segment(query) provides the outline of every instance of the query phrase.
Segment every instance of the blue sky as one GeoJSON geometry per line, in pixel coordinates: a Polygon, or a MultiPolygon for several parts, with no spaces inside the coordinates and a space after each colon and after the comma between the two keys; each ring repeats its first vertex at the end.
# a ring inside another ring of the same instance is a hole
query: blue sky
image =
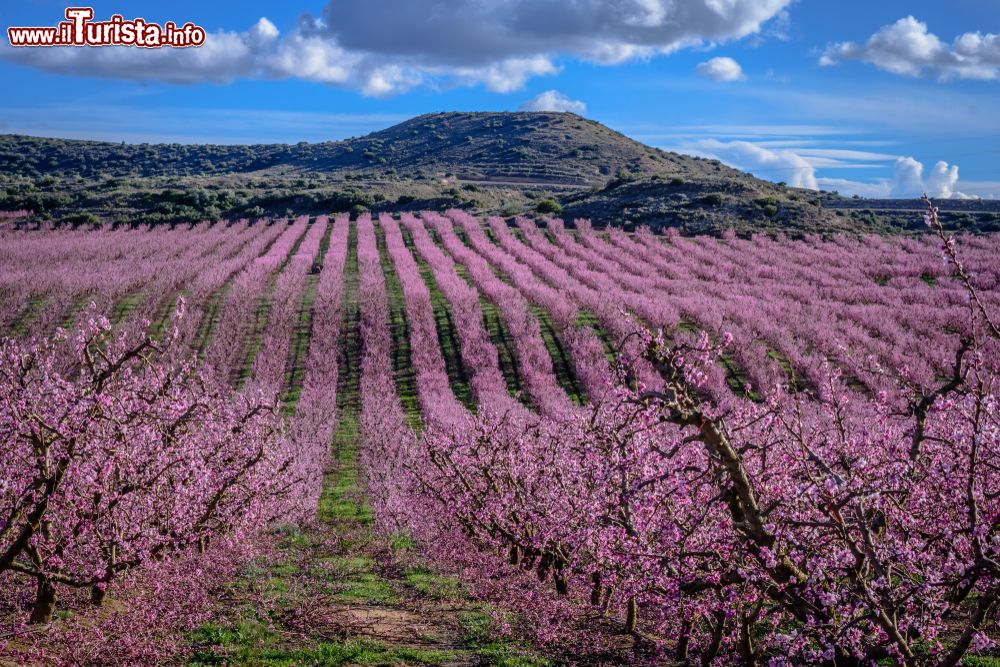
{"type": "MultiPolygon", "coordinates": [[[[287,0],[283,2],[105,2],[93,3],[97,20],[118,13],[151,21],[193,21],[210,31],[208,43],[197,50],[106,48],[12,49],[0,38],[0,132],[105,140],[233,143],[319,141],[359,135],[424,112],[462,110],[570,109],[654,146],[715,157],[768,179],[868,196],[911,196],[926,190],[937,196],[1000,197],[1000,5],[996,0],[955,0],[940,2],[777,0],[620,0],[287,0]]],[[[67,5],[47,0],[27,0],[0,6],[0,27],[56,24],[67,5]]]]}

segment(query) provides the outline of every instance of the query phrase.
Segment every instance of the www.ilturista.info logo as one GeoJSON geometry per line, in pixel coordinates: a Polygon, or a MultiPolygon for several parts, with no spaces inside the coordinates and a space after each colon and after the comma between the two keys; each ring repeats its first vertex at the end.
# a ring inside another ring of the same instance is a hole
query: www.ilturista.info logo
{"type": "Polygon", "coordinates": [[[65,10],[66,21],[61,21],[54,27],[8,27],[7,32],[12,47],[76,46],[132,46],[146,48],[168,47],[179,48],[202,46],[206,38],[206,30],[190,22],[178,27],[172,20],[161,25],[138,18],[127,20],[121,15],[114,15],[107,21],[92,21],[95,12],[89,7],[70,7],[65,10]]]}

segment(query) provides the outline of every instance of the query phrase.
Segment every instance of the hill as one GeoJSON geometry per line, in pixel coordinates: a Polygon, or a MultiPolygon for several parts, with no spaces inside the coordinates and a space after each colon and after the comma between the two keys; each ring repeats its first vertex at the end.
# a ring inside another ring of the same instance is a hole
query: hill
{"type": "Polygon", "coordinates": [[[710,168],[701,160],[662,151],[641,144],[601,124],[572,114],[539,112],[485,113],[442,113],[423,115],[363,137],[320,143],[234,145],[135,144],[39,138],[15,135],[0,136],[0,173],[97,177],[144,177],[206,175],[266,171],[333,174],[347,172],[381,176],[388,172],[407,178],[453,175],[461,179],[532,184],[547,183],[582,186],[600,185],[621,171],[661,173],[707,172],[710,168]]]}
{"type": "MultiPolygon", "coordinates": [[[[789,233],[844,231],[891,231],[913,227],[910,215],[874,215],[850,200],[764,181],[711,160],[677,154],[644,145],[601,124],[570,113],[533,112],[430,113],[362,137],[320,143],[233,145],[137,144],[39,138],[15,135],[0,135],[0,210],[33,210],[38,218],[76,223],[103,220],[125,223],[152,223],[349,210],[411,210],[459,207],[480,214],[514,215],[539,213],[591,218],[596,225],[618,224],[680,227],[686,233],[778,231],[789,233]]],[[[975,228],[991,224],[987,214],[974,213],[954,218],[960,226],[975,228]]]]}
{"type": "Polygon", "coordinates": [[[394,168],[401,176],[454,176],[460,180],[511,183],[522,185],[552,184],[578,186],[600,186],[620,172],[680,173],[707,171],[701,160],[669,153],[643,145],[601,124],[570,113],[517,112],[513,113],[443,113],[424,115],[367,136],[322,147],[297,165],[307,170],[331,171],[347,168],[372,173],[394,168]]]}

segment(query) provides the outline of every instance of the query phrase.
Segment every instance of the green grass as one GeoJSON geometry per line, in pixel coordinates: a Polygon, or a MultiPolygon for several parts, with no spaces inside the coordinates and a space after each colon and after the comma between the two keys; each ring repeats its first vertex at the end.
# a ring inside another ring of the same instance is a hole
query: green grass
{"type": "MultiPolygon", "coordinates": [[[[513,340],[497,306],[480,294],[480,305],[483,315],[483,325],[498,353],[498,361],[500,369],[504,376],[509,393],[530,408],[530,398],[527,394],[520,371],[519,357],[513,340]]],[[[462,266],[459,273],[471,283],[471,280],[462,266]]]]}
{"type": "Polygon", "coordinates": [[[264,667],[332,666],[347,665],[436,665],[445,662],[452,655],[445,651],[404,647],[389,647],[379,642],[367,639],[356,639],[343,642],[321,642],[305,647],[288,648],[278,645],[275,636],[264,628],[245,627],[236,631],[206,627],[200,631],[200,644],[221,647],[222,651],[203,650],[198,652],[190,665],[258,665],[264,667]],[[263,644],[263,649],[248,651],[246,645],[252,641],[263,644]]]}
{"type": "Polygon", "coordinates": [[[262,294],[257,298],[253,316],[248,333],[244,340],[243,360],[230,379],[234,387],[241,389],[249,378],[252,372],[254,361],[258,353],[263,340],[264,331],[267,324],[270,307],[270,295],[273,285],[273,276],[262,294]]]}
{"type": "Polygon", "coordinates": [[[465,594],[465,590],[462,584],[457,578],[437,573],[425,567],[417,566],[408,569],[405,576],[405,581],[424,597],[437,600],[452,600],[462,598],[465,594]]]}
{"type": "Polygon", "coordinates": [[[337,523],[355,523],[366,526],[372,523],[372,510],[365,501],[358,487],[358,472],[354,462],[356,441],[360,436],[358,431],[357,418],[352,414],[342,414],[334,438],[335,447],[340,465],[333,471],[327,473],[318,508],[318,516],[321,520],[337,523]]]}
{"type": "Polygon", "coordinates": [[[374,561],[369,557],[362,555],[345,555],[341,556],[331,556],[328,561],[338,572],[343,573],[366,572],[374,569],[374,561]]]}
{"type": "Polygon", "coordinates": [[[554,373],[559,384],[571,399],[579,405],[586,404],[586,395],[577,378],[576,373],[568,353],[552,323],[551,318],[547,312],[538,306],[532,306],[531,311],[538,320],[542,337],[552,362],[554,373]]]}
{"type": "Polygon", "coordinates": [[[538,655],[527,646],[513,639],[501,636],[498,632],[493,617],[488,608],[462,614],[460,618],[463,630],[463,641],[480,659],[482,664],[498,667],[552,667],[552,662],[538,655]]]}
{"type": "Polygon", "coordinates": [[[614,362],[617,357],[617,346],[601,325],[595,314],[580,309],[576,323],[579,327],[590,327],[600,341],[604,349],[605,355],[610,362],[614,362]]]}
{"type": "Polygon", "coordinates": [[[348,235],[348,246],[344,269],[342,299],[343,321],[338,343],[337,411],[342,415],[349,413],[356,414],[360,409],[359,397],[360,363],[362,346],[360,330],[360,312],[357,300],[358,279],[357,232],[355,225],[350,225],[348,235]]]}
{"type": "Polygon", "coordinates": [[[962,665],[965,667],[1000,667],[1000,657],[990,656],[982,656],[970,655],[963,658],[962,665]]]}
{"type": "MultiPolygon", "coordinates": [[[[338,543],[345,552],[321,555],[312,551],[314,540],[310,533],[295,526],[282,526],[276,529],[280,559],[269,566],[252,563],[230,587],[234,595],[246,591],[254,599],[261,593],[268,602],[269,612],[263,616],[252,606],[235,609],[230,624],[208,624],[195,631],[189,638],[195,651],[189,665],[330,665],[353,664],[380,665],[411,664],[438,664],[449,656],[446,652],[387,647],[372,641],[325,642],[320,638],[305,638],[290,648],[283,635],[273,628],[279,626],[281,616],[305,602],[303,597],[316,593],[329,593],[332,600],[345,604],[396,604],[398,599],[391,583],[376,572],[376,563],[364,554],[349,552],[355,545],[345,537],[338,543]],[[302,588],[303,576],[311,583],[302,588]]],[[[344,410],[333,441],[338,463],[327,473],[318,508],[319,520],[341,527],[343,532],[357,528],[367,535],[371,525],[371,510],[359,488],[355,457],[356,442],[359,437],[356,412],[344,410]]],[[[350,406],[352,398],[346,395],[343,402],[350,406]]]]}
{"type": "Polygon", "coordinates": [[[745,387],[750,384],[750,379],[744,368],[736,362],[732,356],[725,354],[720,354],[719,358],[726,372],[726,382],[730,389],[735,395],[748,398],[753,401],[758,402],[763,400],[759,393],[752,388],[748,393],[745,387]]]}
{"type": "Polygon", "coordinates": [[[27,300],[24,306],[9,326],[9,330],[12,335],[17,337],[25,335],[30,329],[32,324],[35,320],[41,310],[43,305],[46,301],[46,296],[33,293],[27,300]]]}
{"type": "Polygon", "coordinates": [[[232,285],[235,276],[230,276],[221,288],[215,291],[210,297],[206,305],[203,316],[199,323],[193,346],[198,352],[199,360],[203,359],[209,343],[216,329],[221,318],[223,305],[232,285]]]}
{"type": "Polygon", "coordinates": [[[157,313],[151,324],[150,331],[150,335],[156,339],[160,339],[163,335],[174,314],[178,299],[183,296],[187,297],[186,291],[180,291],[171,295],[168,299],[164,299],[161,303],[157,313]]]}
{"type": "Polygon", "coordinates": [[[62,318],[60,325],[63,329],[69,330],[75,328],[83,310],[87,308],[95,300],[91,294],[86,294],[76,300],[72,306],[68,310],[62,318]]]}
{"type": "Polygon", "coordinates": [[[126,296],[121,299],[113,306],[109,319],[112,323],[117,325],[125,322],[131,314],[144,300],[144,295],[140,293],[136,293],[126,296]]]}
{"type": "Polygon", "coordinates": [[[340,589],[334,597],[343,602],[361,603],[398,604],[398,598],[389,582],[378,575],[369,572],[355,574],[345,581],[341,582],[340,589]]]}

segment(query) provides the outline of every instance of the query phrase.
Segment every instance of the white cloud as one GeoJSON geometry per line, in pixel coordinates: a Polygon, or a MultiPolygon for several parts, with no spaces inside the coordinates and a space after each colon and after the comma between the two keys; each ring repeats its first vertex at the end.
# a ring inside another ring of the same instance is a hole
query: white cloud
{"type": "Polygon", "coordinates": [[[959,169],[957,165],[950,165],[942,160],[935,164],[928,175],[924,174],[925,167],[922,163],[911,157],[901,156],[894,161],[892,178],[865,182],[843,179],[823,178],[817,179],[824,189],[837,190],[842,194],[879,198],[915,198],[925,193],[936,199],[966,199],[969,195],[956,189],[959,179],[959,169]]]}
{"type": "Polygon", "coordinates": [[[962,191],[967,197],[989,199],[1000,199],[1000,181],[962,181],[962,191]]]}
{"type": "Polygon", "coordinates": [[[790,12],[786,9],[782,9],[756,34],[748,40],[748,45],[752,48],[757,48],[763,45],[768,39],[772,39],[783,42],[788,42],[791,38],[790,34],[792,25],[790,12]]]}
{"type": "MultiPolygon", "coordinates": [[[[296,32],[280,42],[275,50],[261,59],[270,75],[277,78],[293,77],[311,81],[332,84],[343,84],[351,80],[360,64],[359,58],[352,57],[334,44],[323,38],[299,32],[296,32]]],[[[360,84],[363,88],[370,85],[367,81],[360,84]]]]}
{"type": "Polygon", "coordinates": [[[738,62],[729,57],[716,57],[697,65],[696,70],[703,77],[722,82],[729,82],[743,80],[746,78],[741,66],[738,62]]]}
{"type": "Polygon", "coordinates": [[[737,168],[748,171],[768,180],[785,182],[795,187],[818,189],[814,166],[799,154],[789,150],[772,150],[747,141],[735,141],[723,142],[713,139],[704,139],[691,146],[697,154],[718,159],[737,168]]]}
{"type": "Polygon", "coordinates": [[[519,111],[537,111],[570,112],[582,115],[586,113],[587,108],[585,103],[578,100],[574,100],[555,90],[548,90],[527,101],[520,105],[519,111]]]}
{"type": "Polygon", "coordinates": [[[601,0],[458,0],[444,4],[437,0],[381,0],[379,12],[372,11],[370,0],[338,0],[328,3],[322,16],[326,32],[346,48],[374,53],[391,53],[407,56],[413,61],[432,61],[479,65],[504,59],[544,54],[566,54],[601,63],[613,63],[639,56],[667,53],[689,46],[738,39],[758,32],[765,23],[791,4],[790,0],[620,0],[613,2],[601,0]]]}
{"type": "MultiPolygon", "coordinates": [[[[670,150],[718,159],[735,168],[747,171],[766,180],[785,182],[794,187],[813,189],[836,190],[845,195],[857,195],[874,198],[914,198],[926,193],[937,199],[967,198],[966,188],[959,192],[959,167],[939,160],[926,175],[924,165],[913,157],[851,149],[816,147],[807,138],[796,147],[794,138],[779,142],[734,140],[722,141],[706,137],[673,146],[667,146],[670,150]],[[819,176],[818,171],[826,169],[870,169],[883,168],[890,165],[892,169],[892,178],[878,178],[867,181],[819,176]]],[[[976,193],[989,193],[995,184],[977,184],[976,193]]]]}
{"type": "Polygon", "coordinates": [[[820,58],[820,64],[826,66],[849,60],[860,60],[871,64],[880,69],[903,76],[918,77],[930,72],[942,78],[993,79],[1000,77],[1000,35],[972,32],[959,35],[950,46],[928,30],[928,25],[910,15],[882,28],[863,44],[844,42],[828,45],[820,58]]]}
{"type": "Polygon", "coordinates": [[[954,190],[959,180],[959,169],[957,165],[949,165],[943,161],[938,161],[933,168],[931,172],[924,182],[924,189],[930,194],[935,197],[946,199],[956,196],[960,198],[964,198],[963,194],[954,190]]]}
{"type": "Polygon", "coordinates": [[[352,88],[376,96],[401,92],[417,86],[482,85],[498,93],[520,89],[529,78],[558,73],[557,59],[570,58],[606,65],[673,52],[685,48],[723,43],[758,33],[767,22],[779,15],[794,0],[622,0],[612,3],[601,0],[461,0],[444,4],[436,0],[383,0],[374,12],[369,0],[330,0],[320,18],[305,14],[285,36],[266,18],[244,32],[220,31],[209,35],[203,47],[191,49],[141,49],[125,47],[80,48],[68,47],[21,49],[0,45],[0,58],[55,73],[179,84],[206,82],[222,83],[244,78],[295,78],[352,88]]]}
{"type": "Polygon", "coordinates": [[[922,193],[924,189],[923,180],[923,164],[911,157],[901,157],[896,160],[891,185],[890,194],[895,197],[900,197],[922,193]]]}
{"type": "Polygon", "coordinates": [[[556,74],[559,70],[546,56],[534,56],[525,58],[510,58],[479,68],[462,68],[457,71],[460,79],[467,85],[472,85],[481,83],[494,92],[506,93],[522,88],[527,80],[535,76],[556,74]]]}
{"type": "Polygon", "coordinates": [[[824,178],[818,179],[824,189],[838,190],[841,194],[880,198],[915,198],[925,193],[936,199],[963,199],[969,196],[956,190],[959,178],[959,169],[957,165],[950,165],[943,161],[936,162],[929,175],[924,175],[925,166],[913,157],[902,156],[895,159],[893,167],[893,178],[867,182],[839,179],[824,178]]]}

